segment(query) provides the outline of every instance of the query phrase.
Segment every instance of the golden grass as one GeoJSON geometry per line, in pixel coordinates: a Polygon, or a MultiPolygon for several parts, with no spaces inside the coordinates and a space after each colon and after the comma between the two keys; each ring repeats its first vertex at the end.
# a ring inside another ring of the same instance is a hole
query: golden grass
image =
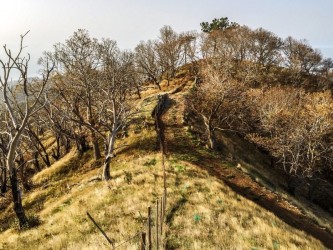
{"type": "Polygon", "coordinates": [[[73,148],[71,151],[58,161],[54,163],[51,167],[45,169],[35,175],[32,179],[33,183],[38,185],[43,183],[47,181],[51,181],[55,180],[64,176],[64,173],[68,173],[71,169],[77,160],[77,156],[75,151],[73,148]]]}
{"type": "MultiPolygon", "coordinates": [[[[48,168],[33,177],[33,182],[40,187],[24,197],[24,206],[38,215],[42,224],[35,228],[22,231],[12,228],[0,233],[0,249],[110,249],[110,247],[88,218],[86,212],[90,213],[109,236],[118,245],[130,237],[145,229],[147,216],[147,206],[154,206],[157,198],[161,196],[163,184],[160,153],[156,149],[156,136],[150,115],[157,97],[142,101],[142,112],[136,117],[138,122],[130,126],[129,135],[117,142],[117,146],[128,145],[119,149],[111,165],[111,180],[107,182],[98,181],[97,177],[101,176],[101,168],[88,168],[93,156],[89,151],[79,160],[74,150],[48,168]],[[85,166],[85,171],[78,172],[71,169],[80,169],[85,166]]],[[[213,177],[196,165],[190,162],[196,155],[175,153],[166,160],[167,169],[168,199],[164,242],[168,248],[185,249],[324,249],[323,245],[316,239],[288,225],[271,213],[234,192],[221,181],[213,177]]],[[[118,249],[138,249],[140,239],[136,237],[118,249]]]]}
{"type": "Polygon", "coordinates": [[[178,174],[178,188],[172,196],[171,201],[173,204],[177,204],[177,200],[182,199],[183,203],[174,213],[170,222],[168,244],[169,248],[194,249],[324,249],[320,242],[300,231],[293,228],[282,221],[273,214],[263,209],[256,204],[238,195],[220,181],[199,170],[196,166],[185,162],[182,164],[187,165],[185,173],[178,174]],[[189,178],[189,172],[192,177],[194,172],[201,177],[189,178]]]}
{"type": "MultiPolygon", "coordinates": [[[[86,211],[90,212],[95,219],[107,233],[118,244],[127,238],[142,230],[145,226],[146,212],[148,206],[154,204],[156,198],[162,194],[162,173],[160,169],[160,156],[157,152],[143,155],[129,162],[129,155],[124,154],[125,158],[119,157],[112,169],[112,179],[109,183],[89,180],[98,174],[98,170],[90,170],[77,184],[69,188],[59,196],[53,196],[54,187],[50,186],[31,194],[24,202],[28,203],[45,195],[49,196],[39,214],[42,224],[37,228],[24,231],[19,233],[12,229],[2,232],[0,240],[0,249],[108,249],[107,243],[88,219],[86,211]],[[151,162],[156,158],[156,164],[147,166],[146,162],[151,162]]],[[[291,227],[269,212],[263,209],[254,203],[243,198],[238,195],[220,181],[210,176],[195,165],[172,158],[167,162],[168,170],[168,203],[166,219],[168,223],[167,240],[168,246],[183,249],[277,249],[324,249],[320,242],[302,232],[291,227]]],[[[135,249],[138,245],[138,238],[125,245],[123,249],[135,249]]]]}

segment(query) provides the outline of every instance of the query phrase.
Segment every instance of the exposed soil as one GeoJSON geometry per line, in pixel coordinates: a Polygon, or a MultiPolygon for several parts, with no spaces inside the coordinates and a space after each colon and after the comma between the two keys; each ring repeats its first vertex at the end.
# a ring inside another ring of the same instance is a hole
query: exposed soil
{"type": "Polygon", "coordinates": [[[183,124],[184,96],[180,93],[173,95],[169,95],[167,102],[169,106],[167,110],[163,115],[163,121],[165,129],[165,136],[168,155],[175,153],[182,153],[196,156],[191,162],[205,170],[211,175],[221,180],[236,192],[241,195],[273,213],[282,220],[288,224],[311,235],[319,240],[328,248],[333,249],[333,236],[326,228],[322,227],[310,218],[305,215],[300,209],[287,200],[283,198],[278,194],[262,186],[245,173],[234,167],[229,167],[222,163],[221,158],[217,158],[204,153],[200,149],[187,134],[183,124]]]}

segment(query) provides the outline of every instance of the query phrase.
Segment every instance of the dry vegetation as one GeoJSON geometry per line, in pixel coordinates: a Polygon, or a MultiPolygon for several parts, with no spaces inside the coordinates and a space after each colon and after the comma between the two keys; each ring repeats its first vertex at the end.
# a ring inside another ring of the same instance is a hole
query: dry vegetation
{"type": "MultiPolygon", "coordinates": [[[[166,249],[324,249],[333,245],[333,220],[329,212],[332,207],[331,178],[333,159],[331,82],[328,77],[332,73],[333,63],[331,59],[325,59],[305,41],[291,38],[281,39],[271,32],[261,29],[253,30],[221,18],[210,23],[202,23],[203,32],[200,36],[194,32],[176,33],[169,25],[162,28],[158,39],[139,43],[134,53],[120,50],[112,39],[91,39],[87,30],[79,30],[63,44],[57,44],[52,52],[45,53],[41,61],[47,70],[43,79],[44,87],[53,68],[45,103],[34,110],[43,88],[26,116],[18,104],[15,112],[8,105],[17,103],[17,95],[12,93],[13,103],[9,102],[3,90],[9,114],[1,111],[0,146],[1,187],[0,206],[0,249],[109,249],[110,246],[86,215],[88,211],[119,249],[138,249],[140,234],[147,226],[147,206],[155,208],[157,200],[165,193],[160,148],[166,152],[167,192],[167,206],[161,239],[166,249]],[[21,115],[22,126],[17,126],[15,113],[21,115]],[[154,113],[163,124],[155,126],[154,113]],[[11,181],[11,192],[7,191],[7,179],[11,181]],[[158,139],[165,138],[165,143],[159,143],[158,139]],[[320,179],[325,185],[313,182],[320,179]],[[56,62],[62,65],[54,70],[56,62]],[[164,131],[163,137],[155,132],[164,131]],[[161,106],[165,109],[159,117],[161,106]],[[6,147],[14,142],[14,147],[6,147]],[[160,97],[163,93],[163,106],[160,97]]],[[[25,88],[36,88],[39,83],[29,84],[26,79],[23,86],[27,108],[29,95],[34,96],[25,88]]],[[[8,87],[9,75],[4,68],[7,78],[1,83],[4,90],[8,87]]],[[[19,60],[25,70],[28,62],[20,57],[20,52],[15,60],[19,60]]]]}
{"type": "MultiPolygon", "coordinates": [[[[4,228],[0,238],[0,249],[109,249],[107,243],[88,218],[85,212],[89,211],[96,220],[117,245],[134,235],[144,227],[147,206],[155,204],[156,199],[162,192],[162,173],[160,165],[160,155],[157,150],[153,121],[149,116],[156,102],[156,97],[151,96],[142,101],[140,114],[134,118],[139,122],[131,124],[128,137],[118,140],[118,145],[129,145],[120,149],[112,164],[111,171],[112,180],[108,182],[100,182],[102,168],[96,168],[91,150],[85,153],[81,158],[73,151],[34,177],[33,182],[38,188],[24,196],[23,203],[28,210],[36,212],[40,221],[40,226],[26,230],[20,230],[16,227],[4,228]]],[[[212,164],[230,168],[230,163],[224,163],[220,157],[202,149],[189,153],[171,151],[167,160],[168,187],[167,228],[165,241],[169,249],[324,249],[323,245],[316,239],[290,226],[265,209],[242,197],[225,185],[223,181],[217,179],[201,168],[198,152],[211,158],[212,164]]],[[[179,109],[170,109],[166,116],[166,121],[181,120],[179,109]]],[[[138,249],[138,236],[131,241],[119,247],[119,249],[138,249]]],[[[11,208],[1,214],[1,222],[5,219],[10,221],[13,216],[11,208]]],[[[169,128],[167,134],[177,139],[178,132],[169,128]]],[[[190,135],[183,130],[183,138],[190,135]]],[[[178,143],[182,147],[182,140],[178,143]]]]}

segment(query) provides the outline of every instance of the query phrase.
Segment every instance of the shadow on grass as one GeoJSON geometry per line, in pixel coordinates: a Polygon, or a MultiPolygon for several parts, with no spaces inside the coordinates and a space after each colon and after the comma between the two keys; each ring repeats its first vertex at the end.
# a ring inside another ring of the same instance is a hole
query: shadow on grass
{"type": "Polygon", "coordinates": [[[154,135],[150,135],[145,137],[141,136],[138,136],[135,141],[131,142],[129,145],[122,148],[117,151],[117,154],[123,154],[121,153],[131,154],[135,154],[140,152],[142,153],[143,152],[147,153],[148,152],[154,152],[158,150],[159,150],[159,146],[157,145],[157,141],[155,136],[154,135]]]}
{"type": "Polygon", "coordinates": [[[182,196],[176,203],[169,212],[166,216],[166,223],[170,225],[171,224],[174,217],[177,211],[180,210],[183,205],[188,201],[186,197],[182,196]]]}
{"type": "Polygon", "coordinates": [[[304,231],[321,241],[326,247],[331,248],[333,247],[333,235],[328,232],[316,224],[310,219],[290,209],[278,201],[277,196],[273,193],[269,193],[271,195],[266,195],[267,193],[263,193],[262,188],[258,183],[254,181],[242,172],[234,168],[223,166],[222,161],[222,157],[203,149],[196,145],[196,143],[183,132],[172,140],[167,142],[168,146],[168,152],[189,162],[196,165],[202,169],[207,171],[209,175],[213,176],[221,180],[234,191],[245,198],[250,200],[273,213],[286,223],[293,227],[304,231]],[[251,188],[248,187],[250,183],[251,188]]]}

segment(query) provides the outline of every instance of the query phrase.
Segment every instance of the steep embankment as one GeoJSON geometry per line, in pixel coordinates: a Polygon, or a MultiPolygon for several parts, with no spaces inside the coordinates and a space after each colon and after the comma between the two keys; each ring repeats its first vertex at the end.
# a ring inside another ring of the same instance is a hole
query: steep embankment
{"type": "Polygon", "coordinates": [[[276,190],[271,190],[270,183],[265,183],[262,176],[255,176],[250,173],[254,166],[250,167],[249,171],[239,163],[233,161],[232,163],[218,157],[214,157],[204,154],[200,146],[193,144],[193,139],[190,134],[183,125],[183,119],[184,97],[182,93],[177,94],[179,95],[170,96],[169,101],[170,105],[169,110],[164,117],[166,125],[166,138],[170,155],[182,153],[193,156],[190,162],[200,168],[208,172],[210,176],[213,176],[227,184],[234,191],[271,212],[286,223],[311,235],[322,241],[328,247],[333,247],[332,225],[333,221],[330,215],[329,215],[317,207],[313,206],[306,207],[289,196],[280,189],[276,190]]]}
{"type": "MultiPolygon", "coordinates": [[[[95,162],[90,151],[80,158],[73,151],[47,169],[35,176],[33,180],[36,188],[24,196],[24,205],[29,214],[38,216],[40,225],[34,228],[19,232],[16,228],[10,208],[1,212],[0,218],[4,228],[0,235],[0,249],[107,249],[111,247],[87,217],[86,212],[89,211],[113,242],[117,249],[137,249],[139,244],[139,233],[146,227],[147,207],[155,204],[156,200],[163,192],[163,175],[161,167],[161,157],[158,147],[154,124],[151,114],[157,100],[157,95],[151,95],[140,103],[140,113],[134,118],[127,135],[119,140],[118,146],[128,145],[119,149],[111,170],[112,181],[106,182],[100,181],[101,171],[100,164],[95,162]]],[[[166,109],[162,118],[165,131],[165,144],[167,148],[167,190],[168,196],[163,241],[168,249],[324,249],[322,243],[304,231],[298,226],[292,226],[261,206],[252,201],[256,198],[265,202],[266,197],[271,197],[268,191],[259,196],[257,191],[254,197],[244,197],[242,188],[248,191],[263,188],[255,183],[246,175],[242,176],[232,164],[224,160],[220,155],[207,151],[201,144],[183,125],[183,91],[169,95],[166,109]]]]}

